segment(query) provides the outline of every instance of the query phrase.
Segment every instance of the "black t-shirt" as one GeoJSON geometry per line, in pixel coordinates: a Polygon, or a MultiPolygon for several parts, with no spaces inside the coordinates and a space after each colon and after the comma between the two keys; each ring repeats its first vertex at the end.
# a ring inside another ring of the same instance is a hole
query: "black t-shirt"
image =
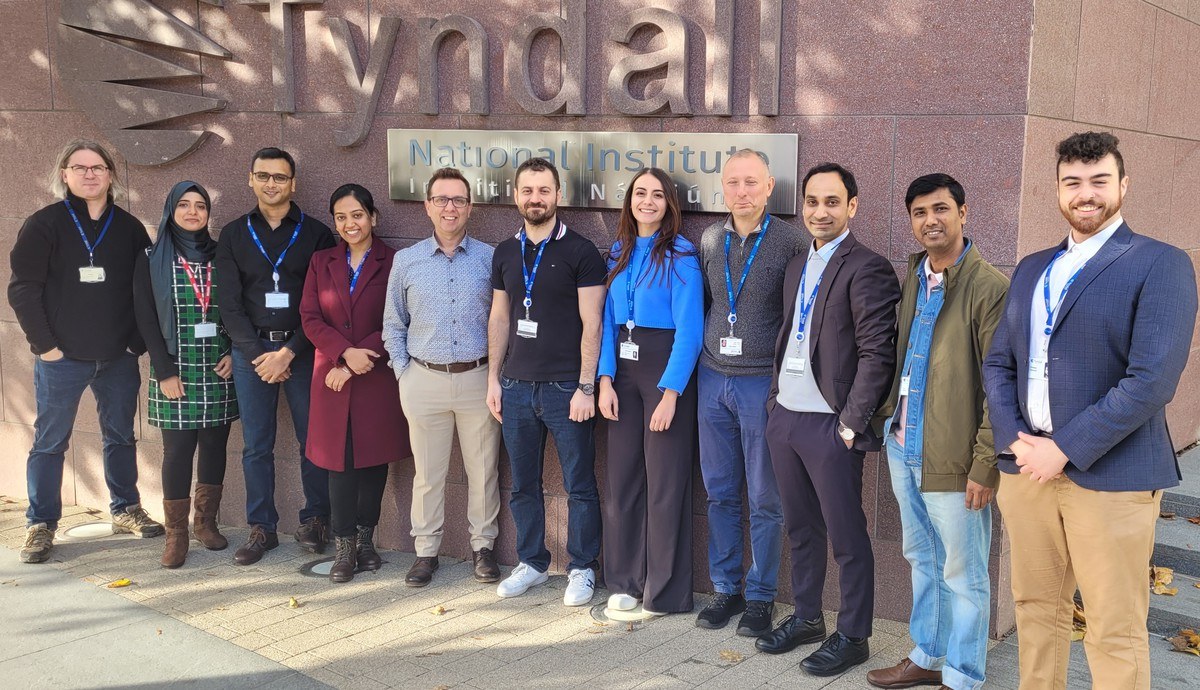
{"type": "MultiPolygon", "coordinates": [[[[517,335],[517,321],[526,317],[523,302],[525,296],[520,239],[514,236],[498,244],[493,256],[492,287],[508,293],[511,307],[508,351],[502,370],[503,376],[524,381],[578,381],[581,365],[580,343],[582,335],[582,323],[579,313],[578,288],[603,285],[607,274],[605,264],[593,242],[571,231],[560,220],[547,242],[532,290],[531,319],[538,323],[537,338],[528,338],[517,335]]],[[[531,271],[540,244],[527,242],[524,258],[526,268],[531,271]]]]}

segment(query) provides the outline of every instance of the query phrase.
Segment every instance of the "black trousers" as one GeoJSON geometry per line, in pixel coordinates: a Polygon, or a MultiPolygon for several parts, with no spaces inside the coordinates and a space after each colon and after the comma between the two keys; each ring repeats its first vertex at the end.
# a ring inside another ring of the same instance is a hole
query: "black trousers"
{"type": "MultiPolygon", "coordinates": [[[[618,400],[618,422],[608,422],[607,487],[604,509],[604,574],[608,590],[642,598],[644,607],[658,613],[690,612],[693,608],[692,513],[692,479],[696,454],[697,394],[694,374],[677,401],[671,426],[664,432],[649,431],[650,420],[663,395],[657,387],[674,343],[674,330],[635,328],[634,339],[639,347],[639,361],[619,359],[614,385],[618,400]]],[[[627,333],[623,328],[619,337],[624,342],[627,333]]]]}
{"type": "Polygon", "coordinates": [[[792,587],[796,614],[806,620],[820,616],[829,543],[839,568],[840,602],[837,629],[848,637],[863,638],[871,635],[874,594],[874,559],[862,504],[862,476],[865,453],[847,448],[837,433],[838,418],[835,414],[793,412],[777,404],[768,416],[766,434],[776,480],[783,503],[784,522],[790,546],[792,587]]]}
{"type": "Polygon", "coordinates": [[[345,465],[343,471],[329,471],[328,478],[331,513],[331,529],[335,537],[355,537],[358,526],[376,527],[379,521],[389,466],[385,464],[366,468],[354,468],[351,427],[348,423],[345,453],[345,465]]]}
{"type": "Polygon", "coordinates": [[[221,485],[225,476],[227,457],[227,443],[231,427],[230,423],[214,427],[184,430],[161,430],[164,448],[162,471],[163,496],[165,500],[177,500],[191,497],[193,458],[199,446],[198,459],[196,463],[196,475],[199,483],[221,485]]]}

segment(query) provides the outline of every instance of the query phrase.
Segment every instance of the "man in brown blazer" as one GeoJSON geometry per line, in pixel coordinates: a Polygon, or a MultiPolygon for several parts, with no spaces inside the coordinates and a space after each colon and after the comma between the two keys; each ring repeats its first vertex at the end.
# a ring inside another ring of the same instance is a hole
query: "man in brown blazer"
{"type": "Polygon", "coordinates": [[[881,449],[881,433],[870,424],[878,406],[890,390],[895,361],[896,305],[900,297],[899,281],[888,260],[859,243],[848,229],[857,208],[857,185],[852,174],[840,165],[827,163],[811,168],[802,181],[804,223],[815,240],[809,249],[790,260],[784,278],[784,324],[777,338],[773,386],[768,402],[767,440],[780,494],[791,551],[795,614],[784,619],[775,630],[755,642],[759,651],[779,654],[826,637],[821,604],[826,568],[827,542],[831,541],[840,572],[841,601],[836,630],[818,649],[801,662],[801,668],[816,676],[836,675],[868,659],[873,607],[874,561],[861,500],[864,453],[881,449]]]}

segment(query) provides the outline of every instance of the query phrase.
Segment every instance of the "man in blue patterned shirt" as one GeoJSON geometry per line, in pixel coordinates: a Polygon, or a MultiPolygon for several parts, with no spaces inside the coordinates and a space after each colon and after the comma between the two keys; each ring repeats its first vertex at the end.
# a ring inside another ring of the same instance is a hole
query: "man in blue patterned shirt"
{"type": "Polygon", "coordinates": [[[500,574],[493,552],[499,506],[497,467],[500,427],[485,403],[488,382],[487,325],[491,302],[490,274],[494,249],[489,245],[466,235],[466,224],[472,208],[470,186],[461,172],[451,167],[435,171],[427,186],[426,210],[434,226],[433,236],[397,253],[390,273],[383,339],[397,377],[402,405],[409,425],[415,472],[411,516],[417,558],[406,577],[406,586],[425,587],[439,566],[438,556],[443,533],[445,487],[456,426],[468,484],[467,514],[474,557],[474,578],[481,582],[496,582],[500,574]]]}

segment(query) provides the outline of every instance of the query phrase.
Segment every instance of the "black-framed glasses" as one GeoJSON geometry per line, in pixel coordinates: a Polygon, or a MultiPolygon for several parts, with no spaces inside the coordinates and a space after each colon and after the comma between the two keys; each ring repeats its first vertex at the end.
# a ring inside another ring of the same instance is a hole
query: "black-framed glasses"
{"type": "Polygon", "coordinates": [[[73,165],[64,167],[66,169],[79,176],[84,176],[89,172],[96,176],[100,176],[106,174],[110,169],[105,165],[94,165],[90,166],[78,165],[73,165]]]}
{"type": "Polygon", "coordinates": [[[293,176],[280,173],[273,174],[264,172],[253,172],[252,174],[255,180],[260,183],[265,183],[271,180],[278,184],[284,184],[293,179],[293,176]]]}
{"type": "Polygon", "coordinates": [[[430,199],[436,207],[445,207],[449,204],[452,203],[455,208],[464,208],[469,204],[469,200],[467,197],[459,196],[452,197],[442,196],[435,196],[430,199]]]}

